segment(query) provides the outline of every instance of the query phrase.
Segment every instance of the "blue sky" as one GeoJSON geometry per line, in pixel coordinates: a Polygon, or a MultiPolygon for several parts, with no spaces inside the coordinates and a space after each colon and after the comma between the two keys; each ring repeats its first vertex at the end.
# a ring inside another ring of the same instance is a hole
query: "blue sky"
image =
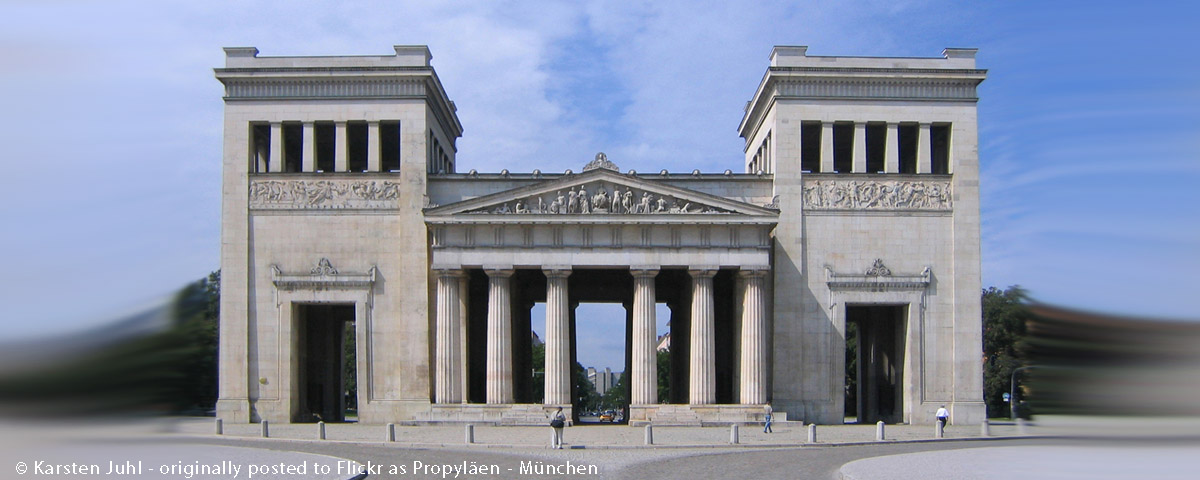
{"type": "MultiPolygon", "coordinates": [[[[218,267],[222,90],[210,69],[223,65],[223,46],[257,46],[264,55],[389,54],[393,44],[429,44],[436,68],[466,127],[458,155],[460,169],[528,171],[578,169],[600,150],[624,169],[681,171],[738,169],[744,153],[736,129],[744,105],[761,79],[772,45],[808,45],[813,55],[938,56],[944,47],[978,47],[978,66],[991,70],[979,103],[984,285],[1024,285],[1039,300],[1079,308],[1156,317],[1200,318],[1193,298],[1200,261],[1200,73],[1194,33],[1199,8],[1192,2],[950,2],[928,1],[800,2],[309,2],[17,1],[0,5],[0,218],[0,251],[7,253],[0,288],[4,306],[2,339],[25,338],[78,329],[151,303],[218,267]]],[[[620,354],[598,348],[596,365],[617,365],[620,354]]]]}

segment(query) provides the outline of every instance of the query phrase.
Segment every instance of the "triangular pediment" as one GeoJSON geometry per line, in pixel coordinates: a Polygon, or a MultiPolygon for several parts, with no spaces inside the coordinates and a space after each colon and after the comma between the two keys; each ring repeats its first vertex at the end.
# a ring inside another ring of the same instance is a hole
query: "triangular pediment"
{"type": "Polygon", "coordinates": [[[694,215],[752,217],[774,219],[779,215],[777,210],[672,185],[652,179],[623,174],[607,169],[595,169],[578,174],[572,174],[526,186],[499,192],[425,210],[426,217],[503,216],[520,216],[531,220],[553,218],[564,215],[587,216],[690,216],[694,215]]]}

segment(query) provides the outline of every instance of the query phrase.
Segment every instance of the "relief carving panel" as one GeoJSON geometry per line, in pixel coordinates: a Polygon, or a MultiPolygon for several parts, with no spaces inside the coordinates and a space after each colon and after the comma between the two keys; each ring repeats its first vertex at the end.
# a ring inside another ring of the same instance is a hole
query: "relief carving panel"
{"type": "Polygon", "coordinates": [[[282,210],[305,209],[397,209],[399,205],[400,182],[365,180],[288,180],[251,180],[249,188],[249,204],[251,209],[282,210]]]}
{"type": "Polygon", "coordinates": [[[952,194],[950,180],[814,180],[804,182],[804,208],[811,210],[904,210],[927,211],[952,211],[952,194]]]}

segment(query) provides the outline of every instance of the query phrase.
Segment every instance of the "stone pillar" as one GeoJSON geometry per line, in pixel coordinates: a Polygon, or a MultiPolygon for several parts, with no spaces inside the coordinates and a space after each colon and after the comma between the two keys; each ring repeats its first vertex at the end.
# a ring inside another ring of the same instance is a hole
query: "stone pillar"
{"type": "Polygon", "coordinates": [[[315,134],[315,127],[313,122],[304,122],[303,126],[302,172],[315,172],[315,168],[317,152],[315,134]]]}
{"type": "Polygon", "coordinates": [[[717,271],[716,267],[688,271],[693,279],[693,293],[691,305],[689,404],[702,405],[715,403],[715,358],[713,278],[717,271]]]}
{"type": "Polygon", "coordinates": [[[545,373],[544,403],[551,405],[566,405],[571,404],[570,326],[570,306],[568,292],[568,278],[571,272],[566,268],[544,270],[547,280],[546,316],[545,373]]]}
{"type": "Polygon", "coordinates": [[[866,123],[862,122],[855,122],[853,136],[852,173],[863,173],[867,172],[866,142],[866,123]]]}
{"type": "Polygon", "coordinates": [[[917,168],[916,173],[921,174],[926,174],[931,173],[931,140],[930,129],[931,125],[928,123],[919,123],[917,159],[917,168]]]}
{"type": "Polygon", "coordinates": [[[368,172],[379,172],[381,168],[380,128],[380,122],[376,121],[368,122],[367,169],[368,172]]]}
{"type": "Polygon", "coordinates": [[[658,271],[654,269],[637,269],[632,271],[634,278],[634,292],[633,309],[631,379],[631,405],[648,405],[657,403],[657,380],[656,329],[656,298],[655,281],[658,271]]]}
{"type": "Polygon", "coordinates": [[[899,123],[887,122],[885,145],[885,173],[899,173],[899,123]]]}
{"type": "Polygon", "coordinates": [[[820,164],[820,173],[834,173],[833,122],[822,122],[821,127],[820,164]]]}
{"type": "Polygon", "coordinates": [[[461,342],[462,338],[461,325],[461,315],[460,272],[456,270],[437,270],[437,276],[435,366],[435,403],[441,404],[458,403],[462,402],[462,371],[461,342]]]}
{"type": "Polygon", "coordinates": [[[461,340],[459,344],[460,352],[460,359],[462,367],[461,375],[461,403],[468,403],[470,398],[469,377],[466,370],[469,365],[469,303],[468,299],[469,285],[469,280],[466,274],[458,276],[459,286],[459,330],[461,340]]]}
{"type": "Polygon", "coordinates": [[[742,404],[749,405],[765,404],[767,400],[767,386],[766,367],[767,339],[765,281],[766,270],[743,270],[738,273],[744,278],[745,285],[742,310],[743,314],[741,331],[740,400],[742,404]]]}
{"type": "Polygon", "coordinates": [[[347,122],[335,122],[335,172],[344,172],[348,171],[348,150],[349,146],[347,122]]]}
{"type": "Polygon", "coordinates": [[[275,122],[270,123],[270,156],[268,168],[270,172],[283,172],[283,123],[275,122]]]}
{"type": "Polygon", "coordinates": [[[513,387],[510,282],[513,270],[488,270],[489,286],[487,325],[487,352],[486,367],[487,381],[486,404],[506,404],[513,403],[513,387]]]}

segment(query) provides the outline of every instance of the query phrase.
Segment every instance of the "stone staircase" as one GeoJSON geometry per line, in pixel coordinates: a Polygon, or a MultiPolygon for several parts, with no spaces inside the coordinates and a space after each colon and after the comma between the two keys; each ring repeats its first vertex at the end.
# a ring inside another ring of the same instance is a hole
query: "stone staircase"
{"type": "Polygon", "coordinates": [[[649,422],[654,425],[673,426],[699,426],[702,424],[701,417],[697,414],[687,405],[659,405],[655,411],[649,415],[649,422]]]}
{"type": "MultiPolygon", "coordinates": [[[[511,406],[508,410],[502,413],[499,423],[501,425],[528,426],[548,426],[551,409],[538,404],[516,404],[511,406]]],[[[564,408],[564,414],[569,420],[571,417],[570,407],[564,408]]]]}

